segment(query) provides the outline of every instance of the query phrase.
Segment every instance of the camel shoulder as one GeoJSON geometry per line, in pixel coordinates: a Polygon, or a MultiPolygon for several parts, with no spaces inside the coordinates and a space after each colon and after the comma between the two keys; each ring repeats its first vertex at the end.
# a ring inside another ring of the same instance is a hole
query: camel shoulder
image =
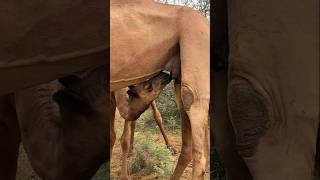
{"type": "Polygon", "coordinates": [[[193,21],[208,22],[207,18],[200,13],[200,12],[189,7],[187,7],[183,6],[178,9],[179,20],[180,19],[182,21],[193,21]]]}
{"type": "Polygon", "coordinates": [[[201,29],[206,30],[204,29],[209,29],[209,23],[208,19],[199,12],[191,8],[187,7],[183,7],[179,9],[178,16],[178,22],[181,28],[190,28],[201,29]]]}
{"type": "Polygon", "coordinates": [[[178,19],[177,21],[181,32],[188,32],[193,31],[203,32],[203,33],[208,35],[210,30],[210,27],[208,19],[197,11],[191,8],[187,7],[182,7],[184,8],[181,8],[178,15],[178,19]]]}

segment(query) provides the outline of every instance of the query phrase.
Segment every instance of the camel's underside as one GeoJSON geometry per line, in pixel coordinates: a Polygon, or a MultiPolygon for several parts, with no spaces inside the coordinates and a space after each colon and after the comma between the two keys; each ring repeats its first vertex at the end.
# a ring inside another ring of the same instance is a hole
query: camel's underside
{"type": "Polygon", "coordinates": [[[33,3],[27,2],[19,2],[19,5],[14,2],[2,2],[0,14],[0,22],[3,28],[0,29],[0,33],[7,36],[1,37],[0,52],[0,83],[4,85],[0,90],[0,94],[8,93],[15,90],[55,79],[59,77],[67,75],[71,72],[75,72],[98,66],[107,63],[108,47],[107,42],[108,16],[107,10],[105,6],[106,2],[102,0],[86,1],[77,0],[75,1],[67,1],[60,3],[53,1],[43,2],[34,0],[33,3]],[[28,5],[28,8],[23,7],[28,5]]]}

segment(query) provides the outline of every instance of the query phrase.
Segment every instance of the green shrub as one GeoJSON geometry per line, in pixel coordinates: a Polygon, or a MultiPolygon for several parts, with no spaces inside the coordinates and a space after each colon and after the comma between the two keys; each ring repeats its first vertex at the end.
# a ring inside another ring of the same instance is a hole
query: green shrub
{"type": "Polygon", "coordinates": [[[135,144],[133,157],[129,167],[131,175],[139,172],[145,175],[155,174],[155,176],[163,178],[168,178],[172,174],[174,166],[172,156],[170,151],[164,145],[157,143],[156,139],[150,133],[144,134],[136,133],[135,138],[135,144]]]}
{"type": "Polygon", "coordinates": [[[139,125],[143,126],[142,127],[150,129],[150,128],[153,129],[157,127],[156,123],[153,116],[151,109],[150,108],[148,109],[141,115],[137,121],[139,125]]]}

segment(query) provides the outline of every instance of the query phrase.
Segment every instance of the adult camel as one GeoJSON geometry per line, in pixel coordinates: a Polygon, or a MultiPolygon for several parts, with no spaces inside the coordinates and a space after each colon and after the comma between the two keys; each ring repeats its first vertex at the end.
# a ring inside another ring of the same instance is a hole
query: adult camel
{"type": "MultiPolygon", "coordinates": [[[[207,20],[200,15],[189,9],[175,6],[167,6],[144,0],[122,1],[111,1],[111,47],[111,57],[110,61],[111,71],[110,87],[112,92],[131,85],[136,84],[154,76],[162,70],[172,57],[180,55],[179,65],[168,68],[176,77],[181,79],[181,86],[177,84],[177,93],[183,97],[178,103],[182,113],[184,127],[188,127],[183,131],[183,150],[172,179],[177,179],[181,174],[189,162],[193,159],[194,170],[193,175],[194,179],[198,179],[203,175],[207,161],[208,148],[207,139],[207,124],[209,93],[209,28],[207,20]],[[153,36],[160,33],[164,36],[153,36]],[[138,58],[142,60],[137,63],[138,58]],[[145,16],[141,16],[142,11],[145,16]],[[131,16],[128,12],[132,12],[131,16]]],[[[2,59],[0,65],[0,82],[5,85],[0,88],[1,95],[69,75],[72,73],[106,64],[108,49],[106,44],[108,37],[106,31],[108,23],[108,15],[104,1],[100,0],[86,2],[79,0],[75,1],[56,2],[52,1],[31,3],[27,1],[19,2],[3,2],[0,23],[6,25],[1,29],[6,36],[2,38],[3,42],[0,47],[0,54],[2,59]]],[[[110,117],[112,118],[115,107],[115,103],[110,108],[110,117]]],[[[2,131],[6,135],[15,138],[9,135],[10,130],[2,131]]],[[[110,100],[114,101],[112,95],[110,100]]]]}
{"type": "MultiPolygon", "coordinates": [[[[186,7],[159,4],[150,0],[112,0],[110,3],[111,20],[110,25],[111,29],[110,46],[110,85],[111,91],[115,91],[130,85],[141,82],[153,76],[163,70],[167,70],[172,72],[174,78],[180,79],[181,84],[176,84],[176,95],[178,99],[177,103],[181,114],[182,128],[182,137],[183,141],[182,150],[175,170],[172,179],[178,179],[181,175],[188,164],[193,158],[193,179],[200,179],[204,174],[207,165],[208,149],[208,139],[207,124],[210,92],[209,71],[210,64],[209,55],[209,24],[206,18],[186,7]]],[[[115,102],[114,104],[110,114],[114,114],[115,106],[115,102]]]]}
{"type": "Polygon", "coordinates": [[[213,130],[218,151],[225,165],[228,179],[259,180],[280,180],[284,179],[297,180],[314,180],[314,170],[316,150],[317,133],[319,124],[319,0],[309,0],[302,3],[297,0],[285,0],[280,2],[275,0],[267,1],[254,0],[240,1],[231,0],[227,1],[216,0],[218,12],[215,17],[223,26],[215,26],[214,30],[216,39],[214,47],[219,47],[223,50],[229,43],[229,57],[226,50],[215,53],[222,63],[229,59],[229,69],[214,72],[215,112],[213,130]]]}

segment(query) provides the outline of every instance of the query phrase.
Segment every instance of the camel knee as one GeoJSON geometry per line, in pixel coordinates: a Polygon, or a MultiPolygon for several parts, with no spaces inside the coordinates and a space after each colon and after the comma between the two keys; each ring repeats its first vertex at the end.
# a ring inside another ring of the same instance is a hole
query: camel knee
{"type": "Polygon", "coordinates": [[[195,95],[196,95],[194,91],[190,86],[183,84],[181,87],[181,97],[183,108],[185,111],[189,111],[190,109],[192,104],[194,103],[195,99],[195,95]]]}
{"type": "MultiPolygon", "coordinates": [[[[181,97],[182,105],[183,109],[187,112],[190,111],[191,107],[194,105],[198,106],[199,104],[202,108],[203,107],[209,106],[210,93],[202,93],[207,91],[204,91],[200,93],[201,89],[198,89],[194,87],[190,86],[186,84],[182,84],[181,89],[181,97]]],[[[205,108],[208,109],[208,108],[209,107],[205,108]]]]}
{"type": "Polygon", "coordinates": [[[121,146],[122,149],[125,154],[126,151],[127,153],[130,147],[130,136],[122,136],[120,140],[121,146]]]}
{"type": "Polygon", "coordinates": [[[258,144],[261,137],[265,135],[265,134],[269,128],[271,121],[270,110],[268,102],[265,96],[252,85],[248,80],[240,78],[236,78],[232,80],[229,96],[228,96],[230,117],[234,127],[236,134],[236,146],[239,153],[242,157],[250,157],[254,155],[258,144]]]}

